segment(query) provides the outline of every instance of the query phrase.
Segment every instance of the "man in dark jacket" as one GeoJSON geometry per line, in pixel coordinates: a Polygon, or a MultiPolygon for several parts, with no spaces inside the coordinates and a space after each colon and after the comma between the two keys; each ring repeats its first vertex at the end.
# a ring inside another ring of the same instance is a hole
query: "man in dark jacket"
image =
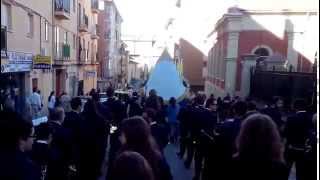
{"type": "Polygon", "coordinates": [[[128,103],[128,116],[130,117],[137,116],[141,116],[142,114],[142,107],[139,103],[139,99],[138,94],[137,92],[133,92],[133,96],[130,99],[128,103]]]}
{"type": "Polygon", "coordinates": [[[35,128],[36,140],[33,145],[31,156],[36,165],[41,169],[42,175],[42,179],[46,179],[46,176],[47,168],[50,156],[50,152],[49,145],[51,144],[53,132],[51,128],[49,127],[48,123],[41,123],[40,125],[35,128]]]}
{"type": "Polygon", "coordinates": [[[76,97],[72,99],[70,103],[71,105],[71,111],[66,113],[65,116],[65,118],[63,124],[64,127],[69,129],[73,132],[78,125],[80,120],[81,120],[80,111],[81,113],[82,104],[81,99],[78,97],[76,97]]]}
{"type": "Polygon", "coordinates": [[[227,173],[231,173],[229,172],[228,171],[228,165],[232,161],[232,157],[236,150],[235,142],[240,130],[242,121],[243,121],[247,111],[247,107],[246,103],[242,101],[237,101],[233,106],[234,111],[235,115],[233,119],[228,120],[218,125],[215,131],[215,152],[213,152],[215,157],[214,158],[216,162],[212,168],[210,169],[214,169],[214,173],[212,170],[213,175],[211,175],[211,177],[215,177],[218,179],[222,179],[226,172],[227,173]]]}
{"type": "Polygon", "coordinates": [[[157,95],[157,94],[156,90],[152,89],[151,89],[149,93],[149,97],[147,99],[145,104],[145,108],[152,108],[157,111],[159,111],[161,108],[161,106],[159,98],[157,95]]]}
{"type": "Polygon", "coordinates": [[[213,131],[215,126],[217,122],[217,118],[216,113],[212,112],[216,109],[213,108],[214,103],[209,106],[213,109],[208,109],[203,106],[204,99],[201,97],[196,100],[196,105],[194,109],[192,117],[193,117],[193,120],[191,134],[195,143],[195,156],[194,154],[195,162],[195,175],[193,179],[196,180],[200,179],[200,178],[202,171],[202,165],[205,159],[210,152],[208,152],[208,148],[211,142],[207,139],[209,138],[210,139],[213,135],[213,131]]]}
{"type": "Polygon", "coordinates": [[[180,126],[180,150],[177,154],[180,159],[182,159],[184,156],[185,152],[187,148],[189,135],[190,133],[190,125],[191,111],[192,105],[190,100],[189,99],[185,99],[184,102],[185,102],[185,106],[182,106],[182,107],[179,112],[177,118],[179,122],[180,126]]]}
{"type": "Polygon", "coordinates": [[[127,117],[126,112],[125,104],[119,100],[114,96],[114,89],[110,87],[110,88],[107,89],[107,97],[108,99],[102,104],[109,110],[111,115],[111,119],[110,120],[113,127],[117,128],[115,131],[110,134],[110,143],[109,158],[109,162],[112,162],[117,152],[120,148],[121,147],[121,143],[119,139],[119,137],[121,134],[119,128],[120,125],[123,120],[127,117]]]}
{"type": "Polygon", "coordinates": [[[48,164],[48,180],[55,180],[57,179],[64,180],[68,179],[69,168],[70,162],[71,164],[72,151],[71,136],[71,132],[67,129],[62,126],[65,117],[64,113],[64,109],[62,107],[58,107],[53,110],[53,111],[50,116],[50,120],[48,123],[49,127],[51,128],[53,132],[52,141],[50,149],[50,158],[48,164]]]}
{"type": "Polygon", "coordinates": [[[32,149],[34,134],[33,127],[31,123],[23,120],[23,118],[14,112],[0,112],[0,118],[1,116],[0,125],[0,136],[1,140],[0,149],[0,180],[40,180],[41,176],[41,171],[31,160],[26,153],[32,149]]]}
{"type": "Polygon", "coordinates": [[[284,131],[284,136],[286,140],[286,149],[285,156],[287,163],[290,169],[292,166],[295,162],[297,180],[304,180],[304,168],[303,163],[305,159],[304,155],[306,150],[306,144],[309,134],[312,129],[312,118],[310,114],[306,112],[306,102],[301,99],[294,101],[294,108],[296,112],[294,115],[288,117],[287,120],[284,131]]]}
{"type": "Polygon", "coordinates": [[[161,152],[163,153],[164,148],[165,148],[169,141],[169,130],[162,124],[156,121],[156,113],[153,109],[149,108],[148,110],[147,108],[143,114],[143,118],[150,124],[151,132],[155,140],[158,145],[161,152]]]}

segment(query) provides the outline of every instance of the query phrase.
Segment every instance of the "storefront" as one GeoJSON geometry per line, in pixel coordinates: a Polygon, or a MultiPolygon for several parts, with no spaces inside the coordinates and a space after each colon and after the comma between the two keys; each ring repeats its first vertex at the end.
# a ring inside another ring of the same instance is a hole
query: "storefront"
{"type": "Polygon", "coordinates": [[[30,77],[30,72],[32,69],[32,59],[33,55],[30,53],[18,52],[8,51],[6,56],[2,53],[1,60],[1,70],[0,81],[1,103],[1,108],[4,108],[6,106],[12,106],[17,112],[21,113],[25,113],[26,109],[26,98],[29,92],[30,88],[30,83],[29,85],[30,77]]]}

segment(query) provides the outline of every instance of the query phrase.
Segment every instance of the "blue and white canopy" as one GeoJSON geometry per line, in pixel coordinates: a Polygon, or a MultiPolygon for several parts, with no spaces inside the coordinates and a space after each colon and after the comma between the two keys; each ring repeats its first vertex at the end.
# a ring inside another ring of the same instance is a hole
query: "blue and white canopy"
{"type": "Polygon", "coordinates": [[[158,60],[154,69],[151,73],[150,77],[146,85],[146,91],[148,94],[151,89],[155,89],[157,92],[158,96],[160,96],[164,98],[164,100],[168,100],[172,97],[175,97],[177,99],[182,96],[185,92],[187,88],[183,85],[183,81],[182,78],[179,74],[178,70],[173,60],[166,49],[164,51],[161,56],[158,60]]]}

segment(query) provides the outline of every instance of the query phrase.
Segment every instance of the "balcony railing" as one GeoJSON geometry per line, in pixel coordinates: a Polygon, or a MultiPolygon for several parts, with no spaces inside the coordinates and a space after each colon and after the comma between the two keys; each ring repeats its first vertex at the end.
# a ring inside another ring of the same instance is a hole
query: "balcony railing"
{"type": "Polygon", "coordinates": [[[7,55],[7,27],[5,26],[1,26],[1,57],[6,57],[7,55]]]}
{"type": "Polygon", "coordinates": [[[84,63],[88,61],[87,55],[88,51],[88,49],[82,49],[80,52],[79,59],[80,63],[84,63]]]}
{"type": "Polygon", "coordinates": [[[79,31],[82,32],[88,32],[88,16],[87,15],[83,15],[83,18],[80,22],[79,31]]]}
{"type": "Polygon", "coordinates": [[[91,8],[93,13],[99,13],[99,0],[91,0],[91,8]]]}
{"type": "Polygon", "coordinates": [[[58,61],[69,60],[70,60],[71,50],[70,45],[68,44],[62,43],[58,43],[60,44],[56,45],[54,55],[54,59],[58,61]]]}
{"type": "Polygon", "coordinates": [[[95,25],[92,32],[91,37],[93,39],[98,39],[99,38],[98,34],[99,32],[98,31],[98,27],[99,29],[98,25],[95,25]]]}
{"type": "Polygon", "coordinates": [[[55,0],[55,16],[60,19],[70,19],[70,0],[55,0]]]}

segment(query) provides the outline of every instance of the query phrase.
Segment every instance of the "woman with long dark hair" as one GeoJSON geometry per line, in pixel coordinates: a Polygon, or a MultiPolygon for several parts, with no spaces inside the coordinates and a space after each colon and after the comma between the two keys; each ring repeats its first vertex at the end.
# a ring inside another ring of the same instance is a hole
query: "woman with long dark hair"
{"type": "Polygon", "coordinates": [[[113,173],[110,178],[110,180],[154,180],[154,176],[151,167],[145,158],[140,154],[136,152],[130,151],[126,151],[122,153],[115,159],[113,166],[113,173]]]}
{"type": "Polygon", "coordinates": [[[233,167],[232,171],[230,171],[233,177],[229,179],[241,179],[252,180],[256,179],[263,180],[288,180],[288,170],[284,162],[283,153],[283,145],[276,125],[269,116],[260,114],[253,114],[243,121],[239,135],[238,135],[236,144],[237,146],[237,153],[234,159],[233,163],[233,167]]]}
{"type": "Polygon", "coordinates": [[[139,153],[148,161],[152,168],[153,172],[155,176],[155,180],[171,180],[172,176],[168,165],[166,161],[160,152],[152,136],[149,124],[143,119],[139,117],[134,117],[126,120],[122,122],[121,128],[122,134],[121,139],[123,146],[119,152],[130,151],[134,151],[139,153]]]}

